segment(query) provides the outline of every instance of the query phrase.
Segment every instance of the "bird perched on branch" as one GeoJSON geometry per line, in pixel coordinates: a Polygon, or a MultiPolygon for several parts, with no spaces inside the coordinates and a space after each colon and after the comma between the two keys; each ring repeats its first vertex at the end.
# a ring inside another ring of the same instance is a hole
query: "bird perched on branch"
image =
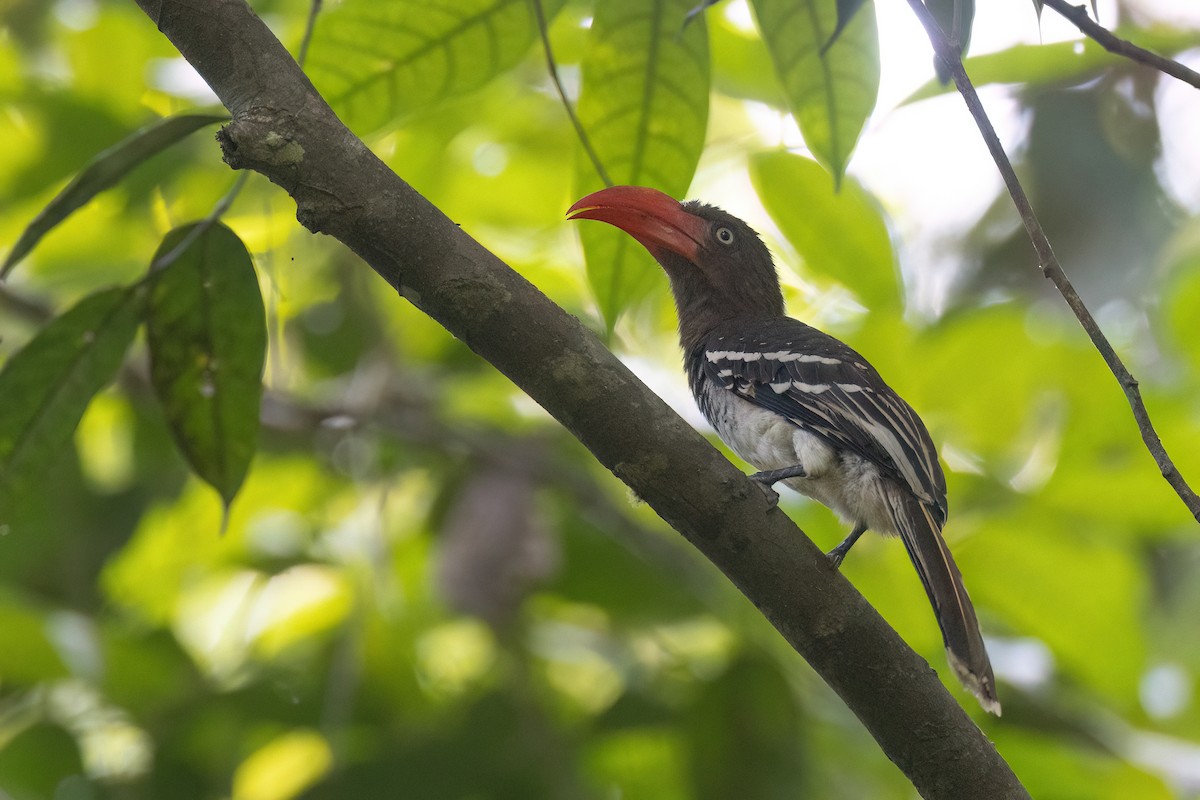
{"type": "Polygon", "coordinates": [[[570,218],[600,220],[623,230],[644,246],[668,274],[678,313],[680,338],[691,390],[702,412],[731,449],[760,471],[750,477],[769,489],[777,481],[826,505],[853,525],[850,535],[828,555],[836,568],[866,529],[900,537],[932,603],[954,673],[989,712],[1000,714],[993,674],[975,614],[958,569],[940,533],[947,516],[946,485],[934,445],[920,417],[885,382],[865,358],[839,340],[787,316],[773,259],[754,229],[720,209],[694,201],[681,203],[654,189],[618,185],[586,196],[569,208],[570,218]]]}

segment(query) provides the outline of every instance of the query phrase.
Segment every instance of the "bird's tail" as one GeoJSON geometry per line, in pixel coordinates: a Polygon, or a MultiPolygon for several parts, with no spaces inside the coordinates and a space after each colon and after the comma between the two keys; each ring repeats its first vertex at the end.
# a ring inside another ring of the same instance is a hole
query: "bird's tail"
{"type": "Polygon", "coordinates": [[[884,491],[896,527],[930,600],[943,636],[949,663],[962,684],[976,696],[985,710],[999,716],[1001,708],[997,698],[993,674],[974,609],[956,564],[927,505],[907,492],[889,489],[884,491]]]}

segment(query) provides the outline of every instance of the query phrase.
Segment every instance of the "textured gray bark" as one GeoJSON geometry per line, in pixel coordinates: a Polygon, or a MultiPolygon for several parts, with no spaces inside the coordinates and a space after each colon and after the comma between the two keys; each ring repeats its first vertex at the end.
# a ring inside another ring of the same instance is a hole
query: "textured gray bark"
{"type": "Polygon", "coordinates": [[[843,699],[924,797],[961,800],[1029,797],[1008,766],[944,687],[928,664],[914,653],[781,511],[771,509],[763,493],[636,378],[588,330],[464,232],[390,170],[342,125],[283,47],[242,0],[137,0],[139,5],[213,88],[234,118],[217,136],[229,166],[261,172],[293,196],[302,225],[341,240],[404,296],[516,383],[573,433],[602,462],[720,569],[843,699]]]}

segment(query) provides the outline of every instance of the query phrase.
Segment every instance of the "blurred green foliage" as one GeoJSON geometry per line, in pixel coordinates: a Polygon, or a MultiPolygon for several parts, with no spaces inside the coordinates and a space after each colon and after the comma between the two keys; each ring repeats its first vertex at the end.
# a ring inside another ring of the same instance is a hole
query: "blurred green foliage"
{"type": "MultiPolygon", "coordinates": [[[[164,354],[161,328],[140,336],[149,264],[168,233],[207,217],[235,181],[204,131],[152,156],[47,232],[0,289],[0,797],[13,798],[655,798],[910,798],[913,791],[842,705],[744,599],[505,379],[400,299],[337,243],[302,230],[284,193],[254,176],[221,219],[230,304],[207,309],[196,270],[154,283],[191,308],[188,324],[255,323],[220,347],[193,326],[168,374],[227,357],[254,373],[268,331],[259,432],[245,419],[225,430],[212,405],[156,388],[149,361],[164,354]],[[232,505],[225,526],[219,493],[191,473],[256,448],[245,482],[214,479],[232,505]],[[176,442],[200,436],[209,448],[198,461],[176,442]],[[236,240],[252,255],[262,307],[241,255],[236,240]]],[[[762,37],[719,3],[683,29],[683,0],[542,3],[564,82],[611,176],[684,195],[690,184],[751,186],[755,195],[703,198],[755,219],[779,254],[790,308],[862,350],[927,420],[948,468],[951,540],[992,646],[1006,716],[992,720],[948,681],[1037,798],[1188,798],[1200,791],[1200,554],[1195,523],[1154,469],[1113,378],[1041,280],[1003,199],[946,248],[958,270],[934,314],[913,299],[924,272],[891,199],[872,196],[870,175],[840,176],[873,104],[878,66],[871,4],[865,4],[821,63],[836,3],[730,3],[768,26],[762,37]],[[808,155],[765,145],[761,107],[800,119],[808,155]]],[[[623,253],[562,221],[570,201],[599,184],[550,83],[531,5],[521,0],[344,1],[321,13],[311,47],[311,75],[339,112],[402,177],[569,311],[578,315],[689,415],[664,279],[638,249],[623,253]]],[[[1196,210],[1167,193],[1159,148],[1158,79],[1084,45],[1023,46],[969,60],[981,82],[1007,83],[1030,132],[1014,152],[1061,256],[1137,377],[1183,475],[1200,482],[1200,226],[1196,210]]],[[[0,43],[0,241],[7,249],[83,168],[146,124],[212,104],[176,53],[131,2],[9,2],[0,43]]],[[[843,570],[909,642],[944,674],[940,636],[911,566],[897,543],[867,538],[843,570]]],[[[294,51],[304,35],[306,0],[262,0],[253,6],[294,51]]],[[[783,506],[823,548],[845,533],[825,509],[790,496],[783,506]]],[[[1122,26],[1122,33],[1169,53],[1197,43],[1200,31],[1122,26]]]]}

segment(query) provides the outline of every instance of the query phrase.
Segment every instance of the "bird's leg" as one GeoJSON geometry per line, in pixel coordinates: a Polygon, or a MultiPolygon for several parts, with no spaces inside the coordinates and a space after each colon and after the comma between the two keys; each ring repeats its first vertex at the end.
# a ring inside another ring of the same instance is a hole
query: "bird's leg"
{"type": "Polygon", "coordinates": [[[759,484],[767,496],[771,506],[775,507],[779,500],[779,494],[772,488],[775,483],[789,478],[802,477],[808,477],[805,471],[800,464],[774,470],[756,472],[747,477],[759,484]]]}
{"type": "Polygon", "coordinates": [[[854,528],[844,541],[830,551],[827,556],[835,569],[839,568],[845,557],[851,548],[863,534],[867,529],[866,523],[858,522],[854,528]]]}
{"type": "Polygon", "coordinates": [[[769,487],[778,482],[786,479],[800,477],[807,477],[807,473],[801,465],[795,465],[779,469],[766,471],[762,471],[749,475],[750,479],[769,487]]]}

